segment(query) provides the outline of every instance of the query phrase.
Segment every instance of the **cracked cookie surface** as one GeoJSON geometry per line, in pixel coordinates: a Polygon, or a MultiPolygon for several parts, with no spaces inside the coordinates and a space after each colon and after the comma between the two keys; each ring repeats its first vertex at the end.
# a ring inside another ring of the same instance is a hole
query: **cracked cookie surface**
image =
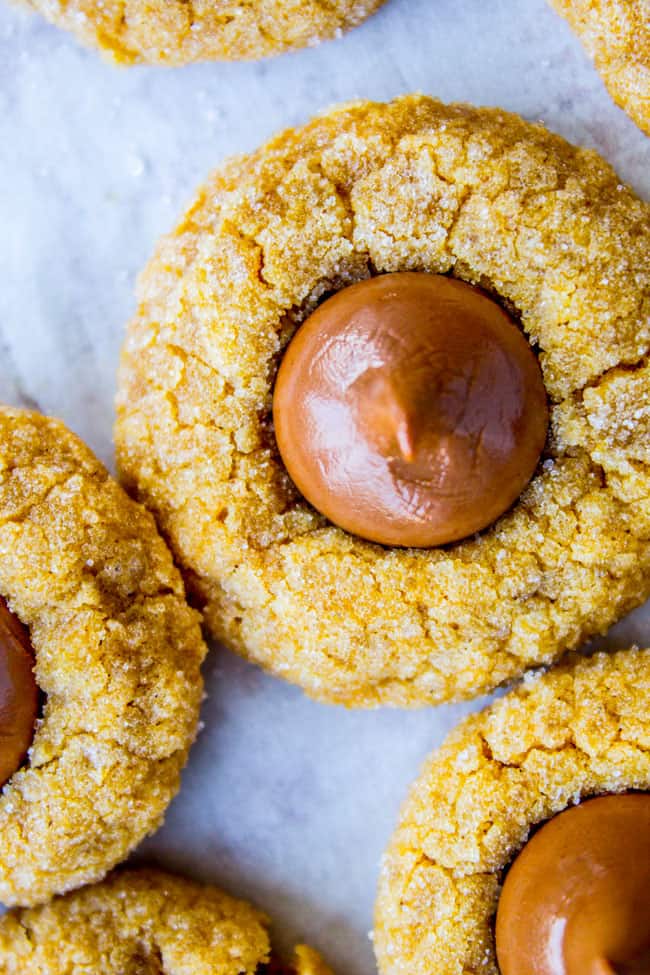
{"type": "Polygon", "coordinates": [[[381,975],[497,975],[493,925],[503,873],[524,844],[532,828],[580,800],[598,794],[650,789],[650,720],[646,711],[650,692],[650,650],[632,650],[573,660],[544,675],[529,676],[515,691],[463,722],[424,766],[403,807],[399,824],[383,860],[376,909],[374,942],[381,975]]]}
{"type": "Polygon", "coordinates": [[[98,48],[111,60],[126,65],[140,63],[178,65],[207,60],[253,60],[308,46],[337,36],[362,22],[379,7],[384,0],[91,0],[90,0],[21,0],[53,23],[72,32],[85,44],[98,48]]]}
{"type": "Polygon", "coordinates": [[[33,904],[102,876],[161,822],[165,809],[178,788],[180,773],[196,730],[202,687],[200,666],[205,650],[196,613],[187,606],[182,580],[150,514],[130,499],[81,441],[56,420],[4,406],[0,410],[0,593],[29,631],[36,658],[35,676],[45,701],[26,762],[10,779],[0,794],[0,901],[6,904],[33,904]]]}
{"type": "Polygon", "coordinates": [[[503,111],[452,105],[413,95],[385,104],[355,103],[327,112],[302,129],[286,131],[253,155],[231,160],[213,174],[176,230],[162,241],[139,283],[139,310],[129,327],[121,361],[116,434],[119,467],[127,487],[154,511],[214,635],[239,652],[322,700],[356,706],[429,704],[476,695],[555,657],[611,623],[650,595],[650,461],[647,444],[650,325],[650,208],[632,195],[600,157],[503,111]],[[536,475],[515,506],[480,536],[440,549],[383,548],[345,533],[316,513],[294,489],[278,456],[271,421],[271,397],[280,355],[297,327],[323,296],[371,274],[407,269],[447,274],[481,285],[508,305],[537,349],[552,410],[552,431],[536,475]]]}
{"type": "MultiPolygon", "coordinates": [[[[212,886],[196,883],[156,869],[141,868],[117,872],[103,882],[59,898],[39,908],[12,911],[0,919],[0,975],[86,975],[90,972],[106,975],[246,975],[262,975],[272,959],[266,917],[247,903],[233,898],[212,886]]],[[[272,967],[278,975],[333,975],[319,954],[307,946],[297,946],[292,965],[272,967]]]]}
{"type": "Polygon", "coordinates": [[[555,9],[566,18],[583,43],[613,98],[646,134],[650,135],[650,0],[549,0],[555,9]]]}

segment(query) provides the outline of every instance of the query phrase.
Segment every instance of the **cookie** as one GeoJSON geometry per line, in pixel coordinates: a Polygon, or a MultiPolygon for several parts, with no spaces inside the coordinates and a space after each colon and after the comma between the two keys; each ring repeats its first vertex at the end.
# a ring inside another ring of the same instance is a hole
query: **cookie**
{"type": "MultiPolygon", "coordinates": [[[[493,928],[503,874],[522,847],[526,848],[532,828],[588,797],[634,790],[650,790],[650,724],[646,707],[650,690],[650,650],[631,650],[574,660],[546,674],[528,677],[515,691],[462,723],[425,765],[402,810],[401,819],[383,861],[376,909],[374,943],[382,975],[425,975],[470,972],[498,975],[493,928]]],[[[575,888],[567,882],[563,893],[568,900],[575,888]]]]}
{"type": "Polygon", "coordinates": [[[214,173],[174,232],[162,240],[139,285],[139,310],[129,326],[119,373],[116,436],[119,469],[127,489],[153,510],[215,638],[322,701],[358,706],[433,704],[483,693],[599,633],[650,595],[649,318],[648,314],[650,209],[626,188],[601,158],[505,111],[442,104],[424,96],[409,96],[389,104],[355,103],[328,111],[303,128],[285,132],[252,155],[231,160],[214,173]],[[274,383],[285,350],[299,326],[327,296],[386,272],[427,272],[474,285],[509,311],[536,350],[550,409],[550,433],[531,482],[509,510],[478,535],[428,550],[373,544],[329,522],[300,495],[281,460],[272,420],[274,383]]]}
{"type": "Polygon", "coordinates": [[[130,499],[81,441],[56,420],[4,406],[0,410],[0,593],[6,601],[6,611],[32,644],[36,682],[42,696],[41,715],[32,731],[26,761],[10,775],[0,796],[0,900],[6,904],[31,905],[102,876],[161,823],[165,809],[179,787],[179,777],[196,730],[202,690],[200,666],[205,651],[197,613],[186,604],[182,580],[150,514],[130,499]]]}
{"type": "Polygon", "coordinates": [[[141,868],[117,872],[103,882],[59,898],[40,908],[13,910],[0,919],[0,974],[7,975],[81,975],[91,972],[106,975],[180,975],[187,972],[200,975],[332,975],[322,959],[312,948],[297,946],[293,964],[285,967],[272,956],[265,916],[245,902],[236,900],[214,887],[197,883],[158,870],[141,868]]]}
{"type": "Polygon", "coordinates": [[[122,65],[142,63],[176,66],[204,60],[253,60],[316,44],[323,40],[340,36],[343,32],[361,23],[380,6],[383,0],[258,0],[232,3],[224,0],[77,0],[23,0],[54,24],[70,31],[86,45],[100,49],[107,58],[122,65]]]}
{"type": "Polygon", "coordinates": [[[650,135],[650,0],[549,0],[557,11],[566,18],[583,43],[613,98],[627,113],[643,131],[650,135]]]}

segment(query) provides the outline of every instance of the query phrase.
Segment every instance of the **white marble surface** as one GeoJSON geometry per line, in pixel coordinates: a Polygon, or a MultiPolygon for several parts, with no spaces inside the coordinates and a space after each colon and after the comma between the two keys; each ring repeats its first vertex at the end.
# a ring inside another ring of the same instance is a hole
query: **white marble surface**
{"type": "MultiPolygon", "coordinates": [[[[257,65],[206,65],[176,70],[111,68],[60,33],[0,1],[0,399],[61,415],[110,465],[114,373],[123,327],[133,308],[133,281],[159,233],[169,228],[199,181],[227,154],[251,149],[280,127],[300,122],[328,103],[360,97],[384,98],[419,89],[449,99],[500,105],[546,124],[574,141],[598,148],[641,195],[650,198],[650,143],[612,103],[570,30],[539,0],[392,0],[369,22],[340,41],[257,65]]],[[[145,845],[143,854],[251,897],[273,914],[280,944],[304,937],[324,950],[341,975],[369,975],[375,969],[368,937],[379,857],[396,818],[399,803],[420,762],[467,706],[409,713],[392,712],[352,713],[313,704],[293,689],[216,650],[205,667],[209,694],[204,711],[205,726],[164,829],[145,845]]],[[[618,626],[609,643],[650,640],[650,611],[648,607],[618,626]]]]}

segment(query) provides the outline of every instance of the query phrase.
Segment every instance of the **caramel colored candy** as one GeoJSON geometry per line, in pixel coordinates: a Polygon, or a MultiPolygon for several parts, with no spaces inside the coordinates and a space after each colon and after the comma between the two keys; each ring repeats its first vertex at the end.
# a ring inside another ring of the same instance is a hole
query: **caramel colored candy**
{"type": "Polygon", "coordinates": [[[496,925],[496,948],[501,975],[650,975],[650,794],[630,794],[599,797],[563,812],[545,824],[524,847],[507,874],[499,902],[496,925]]]}
{"type": "Polygon", "coordinates": [[[28,631],[8,608],[6,602],[0,596],[0,786],[4,784],[20,767],[33,739],[35,723],[37,718],[39,694],[33,671],[34,655],[28,631]]]}
{"type": "Polygon", "coordinates": [[[547,436],[548,406],[541,371],[526,338],[501,307],[476,288],[440,275],[406,272],[379,276],[346,288],[323,303],[303,324],[287,348],[277,377],[273,408],[277,443],[288,473],[306,499],[337,526],[366,539],[388,545],[428,547],[459,540],[490,525],[515,502],[535,470],[547,436]]]}

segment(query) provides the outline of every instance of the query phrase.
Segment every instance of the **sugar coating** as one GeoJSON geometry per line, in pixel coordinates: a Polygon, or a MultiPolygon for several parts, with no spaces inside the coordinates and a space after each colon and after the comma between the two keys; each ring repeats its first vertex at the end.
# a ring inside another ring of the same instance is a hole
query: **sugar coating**
{"type": "Polygon", "coordinates": [[[646,708],[650,693],[650,650],[632,650],[573,660],[544,675],[528,678],[515,691],[463,722],[428,760],[402,808],[400,822],[383,859],[375,917],[374,943],[381,975],[497,975],[493,926],[503,871],[524,844],[532,827],[584,798],[598,794],[650,789],[650,719],[646,708]]]}
{"type": "Polygon", "coordinates": [[[32,905],[102,876],[161,823],[165,809],[178,788],[180,772],[196,730],[202,687],[200,666],[205,650],[197,615],[185,602],[183,583],[149,513],[130,499],[81,441],[56,420],[4,406],[0,410],[0,593],[29,630],[36,657],[36,680],[47,700],[25,766],[13,775],[0,794],[0,902],[32,905]]]}
{"type": "Polygon", "coordinates": [[[549,0],[559,13],[565,16],[582,41],[615,101],[627,112],[641,129],[650,135],[650,0],[549,0]]]}
{"type": "Polygon", "coordinates": [[[359,24],[377,9],[384,0],[85,0],[84,0],[23,0],[51,22],[72,32],[85,44],[99,48],[109,60],[125,65],[140,63],[180,65],[198,61],[256,59],[316,44],[323,40],[341,36],[342,32],[359,24]]]}
{"type": "Polygon", "coordinates": [[[322,700],[353,706],[421,705],[474,696],[557,656],[610,624],[650,595],[650,460],[647,453],[647,381],[650,338],[650,207],[633,196],[601,158],[511,114],[410,96],[389,104],[355,103],[327,112],[302,129],[288,130],[252,155],[232,160],[212,175],[175,231],[162,240],[139,285],[139,309],[128,330],[120,367],[116,435],[119,467],[126,486],[154,511],[214,635],[247,657],[322,700]],[[276,449],[271,418],[272,389],[282,351],[300,322],[324,295],[377,272],[406,270],[448,273],[483,286],[520,314],[523,328],[538,348],[546,387],[552,402],[552,433],[533,481],[513,508],[479,537],[431,551],[382,548],[332,526],[303,500],[290,482],[276,449]]]}
{"type": "MultiPolygon", "coordinates": [[[[0,918],[0,975],[127,975],[252,975],[271,958],[266,917],[247,903],[231,897],[216,888],[153,869],[134,869],[115,873],[103,882],[62,897],[36,909],[15,910],[0,918]]],[[[293,970],[296,975],[332,975],[320,956],[308,946],[297,946],[293,970]]]]}

